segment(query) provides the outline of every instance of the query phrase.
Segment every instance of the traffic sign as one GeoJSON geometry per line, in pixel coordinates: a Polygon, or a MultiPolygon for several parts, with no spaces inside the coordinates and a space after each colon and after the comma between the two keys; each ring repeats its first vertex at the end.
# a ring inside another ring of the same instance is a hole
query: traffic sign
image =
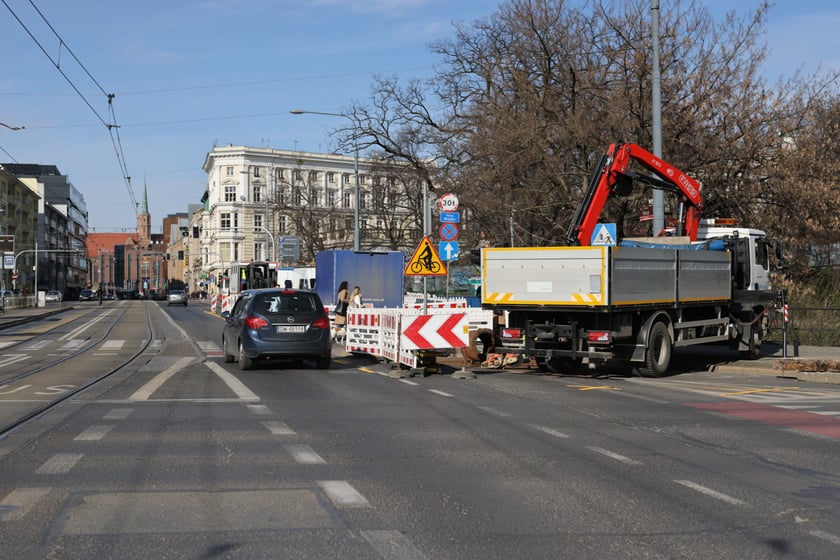
{"type": "Polygon", "coordinates": [[[453,223],[444,223],[440,225],[439,232],[440,238],[445,241],[453,241],[457,239],[459,234],[459,229],[457,224],[453,223]]]}
{"type": "Polygon", "coordinates": [[[462,348],[468,346],[468,322],[466,313],[455,313],[453,314],[403,316],[402,338],[401,343],[402,347],[407,350],[447,348],[462,348]]]}
{"type": "Polygon", "coordinates": [[[460,212],[441,212],[439,216],[441,222],[448,223],[460,223],[460,212]]]}
{"type": "Polygon", "coordinates": [[[459,201],[458,197],[454,194],[450,193],[446,193],[441,196],[438,201],[438,205],[441,211],[446,212],[453,212],[457,210],[459,206],[459,201]]]}
{"type": "Polygon", "coordinates": [[[594,246],[615,246],[617,237],[616,232],[616,223],[601,223],[596,225],[589,243],[594,246]]]}
{"type": "Polygon", "coordinates": [[[452,241],[444,241],[439,244],[439,253],[444,261],[449,261],[458,260],[459,246],[458,242],[452,241]]]}
{"type": "Polygon", "coordinates": [[[14,255],[4,255],[3,258],[3,268],[6,269],[10,269],[14,268],[15,258],[14,260],[14,255]]]}
{"type": "Polygon", "coordinates": [[[442,276],[447,274],[446,268],[438,254],[434,249],[428,236],[425,236],[420,243],[412,256],[409,260],[404,272],[405,276],[442,276]]]}

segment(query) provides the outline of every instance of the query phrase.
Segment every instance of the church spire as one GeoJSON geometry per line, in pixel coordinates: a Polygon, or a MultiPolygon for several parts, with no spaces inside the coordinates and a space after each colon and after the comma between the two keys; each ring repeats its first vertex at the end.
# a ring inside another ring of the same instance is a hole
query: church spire
{"type": "Polygon", "coordinates": [[[144,189],[142,202],[139,211],[139,215],[149,214],[148,207],[147,187],[145,177],[144,178],[144,189]]]}

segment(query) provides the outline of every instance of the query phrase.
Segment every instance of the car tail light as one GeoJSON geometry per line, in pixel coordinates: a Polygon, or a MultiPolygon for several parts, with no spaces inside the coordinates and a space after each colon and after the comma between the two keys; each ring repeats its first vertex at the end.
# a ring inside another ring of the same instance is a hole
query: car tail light
{"type": "Polygon", "coordinates": [[[256,330],[262,328],[268,327],[270,326],[269,322],[265,319],[261,317],[252,315],[245,318],[244,323],[247,328],[256,330]]]}
{"type": "Polygon", "coordinates": [[[589,331],[587,336],[589,344],[607,344],[611,343],[612,339],[610,331],[589,331]]]}
{"type": "Polygon", "coordinates": [[[523,335],[522,329],[506,328],[502,330],[502,338],[515,339],[521,339],[523,335]]]}
{"type": "Polygon", "coordinates": [[[328,317],[320,317],[312,322],[312,327],[316,328],[325,329],[330,329],[330,321],[328,317]]]}

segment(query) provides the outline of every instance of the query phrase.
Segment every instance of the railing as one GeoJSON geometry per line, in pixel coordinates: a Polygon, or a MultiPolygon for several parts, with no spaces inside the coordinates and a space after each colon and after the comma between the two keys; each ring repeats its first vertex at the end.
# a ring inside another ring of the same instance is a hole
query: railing
{"type": "MultiPolygon", "coordinates": [[[[840,308],[789,307],[790,319],[787,326],[788,332],[788,340],[795,345],[826,346],[840,346],[840,308]]],[[[770,312],[769,323],[770,330],[767,339],[771,341],[781,341],[783,334],[783,316],[782,311],[777,309],[770,312]]]]}
{"type": "Polygon", "coordinates": [[[14,296],[6,296],[2,298],[2,308],[5,310],[33,307],[35,306],[36,300],[34,295],[16,295],[14,296]]]}

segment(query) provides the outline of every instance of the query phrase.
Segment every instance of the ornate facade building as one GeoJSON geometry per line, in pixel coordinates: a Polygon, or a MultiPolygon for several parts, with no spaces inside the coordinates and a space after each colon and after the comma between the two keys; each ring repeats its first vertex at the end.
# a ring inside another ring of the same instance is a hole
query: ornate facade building
{"type": "Polygon", "coordinates": [[[209,179],[202,201],[204,207],[192,215],[187,245],[190,291],[201,289],[201,283],[210,284],[227,269],[231,262],[259,260],[276,261],[282,266],[312,265],[316,252],[327,249],[354,249],[357,244],[360,250],[396,250],[411,251],[419,241],[422,227],[421,188],[417,175],[403,166],[383,163],[373,159],[352,156],[237,146],[215,147],[207,155],[203,167],[209,179]]]}

